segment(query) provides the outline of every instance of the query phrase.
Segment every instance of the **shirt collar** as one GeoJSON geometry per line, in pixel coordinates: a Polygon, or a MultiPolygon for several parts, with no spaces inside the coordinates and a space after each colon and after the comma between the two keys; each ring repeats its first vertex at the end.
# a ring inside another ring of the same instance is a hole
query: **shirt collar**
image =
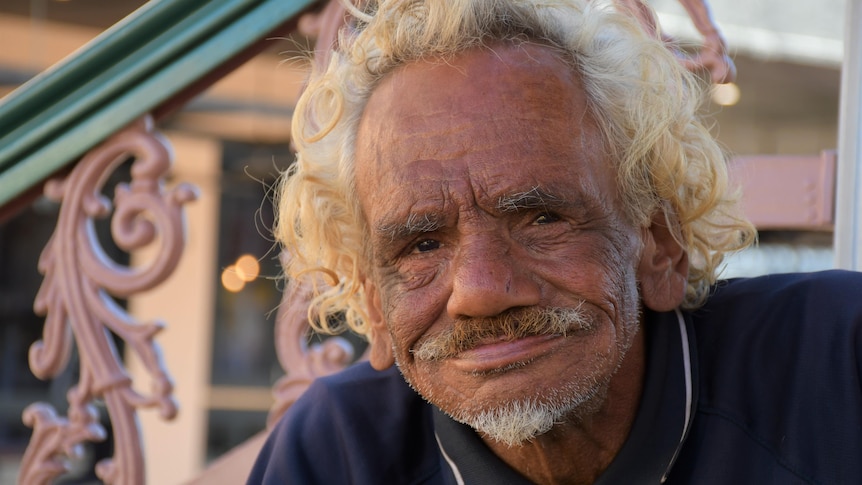
{"type": "MultiPolygon", "coordinates": [[[[599,478],[596,484],[641,483],[662,483],[669,473],[687,435],[694,415],[697,397],[695,348],[690,324],[679,310],[657,314],[646,309],[643,329],[646,333],[647,345],[647,368],[642,397],[629,437],[606,471],[599,478]]],[[[444,467],[452,470],[456,484],[487,483],[528,484],[528,481],[497,458],[470,427],[456,422],[434,406],[434,423],[444,467]]]]}

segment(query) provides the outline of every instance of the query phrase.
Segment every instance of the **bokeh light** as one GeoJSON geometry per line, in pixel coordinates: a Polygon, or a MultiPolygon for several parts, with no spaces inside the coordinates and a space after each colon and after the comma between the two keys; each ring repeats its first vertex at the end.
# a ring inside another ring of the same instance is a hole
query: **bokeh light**
{"type": "Polygon", "coordinates": [[[224,288],[229,291],[235,293],[239,292],[244,288],[245,284],[242,278],[238,275],[236,266],[232,265],[224,269],[221,275],[221,281],[224,288]]]}
{"type": "Polygon", "coordinates": [[[253,255],[245,254],[238,258],[235,264],[236,272],[237,276],[244,282],[251,282],[259,276],[260,270],[260,266],[258,260],[253,255]]]}
{"type": "Polygon", "coordinates": [[[734,83],[728,83],[724,84],[717,84],[712,87],[711,96],[714,103],[723,106],[731,106],[737,104],[740,99],[741,93],[739,87],[734,83]]]}

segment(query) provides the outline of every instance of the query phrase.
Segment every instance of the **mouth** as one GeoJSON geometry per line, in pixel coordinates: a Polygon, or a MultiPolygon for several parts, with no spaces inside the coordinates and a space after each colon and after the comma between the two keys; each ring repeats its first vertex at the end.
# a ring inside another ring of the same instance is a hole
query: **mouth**
{"type": "Polygon", "coordinates": [[[565,340],[564,336],[559,334],[528,336],[514,340],[506,339],[498,339],[485,342],[463,351],[446,360],[459,371],[472,374],[483,374],[496,373],[526,366],[533,361],[551,352],[565,340]]]}
{"type": "Polygon", "coordinates": [[[572,307],[532,307],[522,308],[489,317],[467,318],[456,319],[449,327],[435,334],[423,336],[410,351],[417,361],[446,361],[465,371],[473,373],[496,372],[522,366],[552,351],[554,347],[566,341],[567,337],[585,335],[595,330],[595,320],[579,305],[572,307]]]}

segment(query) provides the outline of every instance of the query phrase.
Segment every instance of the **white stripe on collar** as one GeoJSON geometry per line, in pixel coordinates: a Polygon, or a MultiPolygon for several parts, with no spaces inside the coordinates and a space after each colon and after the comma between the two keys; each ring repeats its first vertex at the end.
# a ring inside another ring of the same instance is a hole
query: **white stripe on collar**
{"type": "Polygon", "coordinates": [[[685,422],[678,446],[660,482],[664,483],[667,479],[671,469],[678,456],[690,425],[692,409],[693,391],[691,368],[691,358],[688,338],[686,326],[684,318],[680,310],[676,307],[675,312],[679,325],[681,342],[683,359],[683,365],[685,378],[686,392],[685,422]]]}
{"type": "Polygon", "coordinates": [[[459,470],[457,466],[454,462],[448,455],[443,447],[439,437],[435,431],[435,438],[442,455],[445,460],[450,467],[452,471],[457,484],[458,485],[466,485],[459,470]]]}

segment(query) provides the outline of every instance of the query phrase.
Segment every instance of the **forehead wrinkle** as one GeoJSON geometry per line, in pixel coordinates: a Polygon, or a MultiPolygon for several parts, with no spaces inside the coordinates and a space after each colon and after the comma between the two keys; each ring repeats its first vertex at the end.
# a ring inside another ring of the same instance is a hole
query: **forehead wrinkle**
{"type": "Polygon", "coordinates": [[[495,151],[504,151],[516,149],[523,142],[505,135],[522,131],[524,127],[538,122],[551,123],[555,121],[547,118],[511,117],[502,117],[478,115],[466,115],[457,119],[447,119],[441,128],[427,123],[431,116],[426,114],[419,123],[408,117],[399,122],[398,129],[391,132],[396,143],[377,148],[383,151],[377,154],[377,160],[386,159],[403,160],[407,163],[442,162],[457,160],[472,155],[495,151]]]}

